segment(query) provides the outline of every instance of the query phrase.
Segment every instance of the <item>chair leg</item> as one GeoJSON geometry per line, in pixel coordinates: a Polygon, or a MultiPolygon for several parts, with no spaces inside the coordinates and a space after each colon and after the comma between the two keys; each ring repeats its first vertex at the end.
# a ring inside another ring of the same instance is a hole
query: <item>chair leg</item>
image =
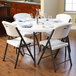
{"type": "MultiPolygon", "coordinates": [[[[18,48],[16,48],[16,54],[18,53],[17,50],[18,52],[18,48]]],[[[22,56],[24,56],[21,51],[20,52],[22,56]]],[[[22,48],[22,50],[23,50],[23,49],[22,48]]]]}
{"type": "Polygon", "coordinates": [[[23,54],[25,54],[24,49],[22,46],[23,54]]]}
{"type": "Polygon", "coordinates": [[[58,49],[54,57],[55,58],[56,58],[60,50],[61,49],[58,49]]]}
{"type": "Polygon", "coordinates": [[[17,55],[16,62],[14,68],[16,68],[19,56],[20,50],[20,48],[17,55]]]}
{"type": "MultiPolygon", "coordinates": [[[[55,64],[54,59],[52,52],[52,50],[50,42],[49,41],[50,52],[53,64],[54,72],[56,72],[55,64]]],[[[60,50],[60,49],[59,48],[59,50],[60,50]]]]}
{"type": "Polygon", "coordinates": [[[70,53],[71,53],[70,45],[68,45],[68,51],[70,62],[71,67],[72,66],[72,62],[70,53]]]}
{"type": "Polygon", "coordinates": [[[66,54],[67,50],[66,49],[68,47],[65,47],[65,60],[66,62],[66,54]]]}
{"type": "Polygon", "coordinates": [[[53,64],[54,72],[56,72],[55,64],[53,55],[52,54],[52,50],[50,49],[51,56],[53,64]]]}
{"type": "MultiPolygon", "coordinates": [[[[42,39],[42,33],[40,31],[40,42],[42,39]]],[[[41,46],[40,44],[39,51],[41,51],[41,46]]]]}
{"type": "Polygon", "coordinates": [[[17,47],[16,49],[16,55],[17,53],[17,47]]]}
{"type": "Polygon", "coordinates": [[[20,54],[23,56],[24,56],[22,52],[20,50],[20,54]]]}
{"type": "MultiPolygon", "coordinates": [[[[60,50],[61,49],[58,49],[54,57],[55,58],[56,58],[60,50]]],[[[64,42],[65,39],[60,40],[64,42]]]]}
{"type": "Polygon", "coordinates": [[[38,39],[35,33],[35,37],[37,41],[38,47],[40,48],[38,39]]]}
{"type": "Polygon", "coordinates": [[[72,66],[71,55],[70,56],[71,51],[69,39],[68,35],[67,38],[67,40],[66,40],[68,43],[68,51],[70,62],[71,67],[72,66]]]}
{"type": "Polygon", "coordinates": [[[40,58],[38,62],[38,66],[45,52],[46,48],[45,46],[43,49],[43,51],[40,58]]]}
{"type": "Polygon", "coordinates": [[[3,59],[4,62],[5,60],[6,54],[8,46],[8,42],[6,45],[4,56],[3,59]]]}

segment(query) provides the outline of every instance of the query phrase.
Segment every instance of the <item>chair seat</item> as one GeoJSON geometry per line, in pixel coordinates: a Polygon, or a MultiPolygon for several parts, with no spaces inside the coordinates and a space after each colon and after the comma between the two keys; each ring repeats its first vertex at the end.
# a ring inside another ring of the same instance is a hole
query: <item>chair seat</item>
{"type": "MultiPolygon", "coordinates": [[[[20,37],[10,40],[7,40],[7,43],[14,46],[15,47],[19,47],[21,39],[20,37]]],[[[27,45],[28,44],[33,43],[33,40],[25,37],[23,37],[27,45]]]]}
{"type": "MultiPolygon", "coordinates": [[[[68,46],[68,43],[64,42],[63,42],[60,40],[55,39],[51,39],[50,41],[52,49],[53,50],[55,50],[63,47],[68,46]]],[[[44,41],[40,41],[40,45],[46,46],[47,40],[42,40],[44,41]]]]}

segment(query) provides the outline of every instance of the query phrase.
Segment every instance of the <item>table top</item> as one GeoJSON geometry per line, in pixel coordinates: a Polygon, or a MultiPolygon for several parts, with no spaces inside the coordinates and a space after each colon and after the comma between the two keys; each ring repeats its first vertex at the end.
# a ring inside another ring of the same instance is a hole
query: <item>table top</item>
{"type": "Polygon", "coordinates": [[[34,19],[26,21],[22,21],[18,22],[20,21],[15,21],[13,22],[15,25],[16,26],[21,30],[29,32],[49,32],[56,28],[56,27],[61,26],[67,24],[69,24],[64,22],[63,22],[56,19],[52,19],[46,20],[45,18],[43,19],[39,19],[37,24],[37,21],[34,19]]]}

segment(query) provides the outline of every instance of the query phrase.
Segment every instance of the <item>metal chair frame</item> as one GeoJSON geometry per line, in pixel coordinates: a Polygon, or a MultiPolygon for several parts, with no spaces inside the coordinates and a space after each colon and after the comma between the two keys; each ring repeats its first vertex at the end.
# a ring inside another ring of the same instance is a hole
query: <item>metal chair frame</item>
{"type": "MultiPolygon", "coordinates": [[[[28,51],[30,55],[34,62],[34,58],[28,47],[28,43],[27,45],[21,34],[17,27],[15,27],[17,31],[21,38],[20,44],[19,47],[17,47],[15,48],[19,50],[18,51],[16,61],[14,68],[16,68],[19,56],[20,53],[23,57],[23,55],[21,51],[21,47],[25,46],[28,51]],[[23,43],[24,43],[24,44],[23,45],[23,43]]],[[[8,45],[8,43],[6,43],[6,45],[5,52],[3,57],[3,61],[5,61],[7,51],[8,45]]],[[[9,40],[9,35],[8,38],[9,40]]],[[[10,58],[9,57],[9,59],[10,59],[10,58]]]]}
{"type": "MultiPolygon", "coordinates": [[[[44,46],[42,50],[43,50],[38,62],[38,66],[42,58],[43,59],[47,57],[51,56],[53,65],[54,71],[55,73],[56,71],[55,65],[59,65],[57,64],[55,64],[53,55],[56,55],[52,53],[52,49],[51,45],[50,40],[51,39],[53,34],[55,30],[54,29],[51,33],[50,38],[49,36],[48,40],[46,44],[46,46],[44,46]],[[45,53],[46,49],[48,46],[49,44],[50,54],[51,55],[43,57],[44,53],[45,53]]],[[[68,36],[64,39],[66,39],[66,42],[68,42],[68,49],[69,59],[60,63],[59,64],[63,63],[69,60],[70,60],[70,63],[72,67],[71,55],[70,56],[71,49],[70,48],[69,37],[68,36]]]]}

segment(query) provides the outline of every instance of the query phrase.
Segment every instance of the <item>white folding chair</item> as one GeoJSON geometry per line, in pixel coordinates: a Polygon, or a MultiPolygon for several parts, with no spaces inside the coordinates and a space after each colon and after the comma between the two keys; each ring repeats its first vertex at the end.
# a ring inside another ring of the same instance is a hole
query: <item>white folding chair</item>
{"type": "Polygon", "coordinates": [[[18,13],[13,16],[13,17],[15,21],[21,21],[19,20],[25,21],[31,19],[31,15],[27,13],[18,13]]]}
{"type": "Polygon", "coordinates": [[[57,14],[56,17],[57,20],[63,21],[69,23],[67,22],[71,22],[72,18],[70,15],[66,14],[57,14]]]}
{"type": "Polygon", "coordinates": [[[23,36],[23,34],[19,31],[17,27],[15,27],[13,23],[5,22],[7,21],[2,21],[2,23],[5,29],[8,36],[16,37],[17,38],[9,39],[8,37],[7,41],[4,55],[3,60],[4,62],[5,60],[6,55],[8,44],[9,44],[13,46],[17,49],[18,49],[18,51],[16,61],[14,68],[16,68],[16,67],[18,60],[19,54],[23,52],[21,52],[21,47],[25,46],[27,49],[29,53],[33,60],[34,60],[33,56],[30,51],[27,45],[31,44],[32,42],[33,44],[33,40],[23,36]]]}
{"type": "MultiPolygon", "coordinates": [[[[20,21],[25,22],[23,21],[27,21],[31,19],[32,19],[30,14],[26,13],[18,13],[13,16],[14,20],[19,22],[20,21]]],[[[32,32],[28,33],[30,32],[25,32],[25,35],[32,37],[33,33],[32,32]]]]}
{"type": "MultiPolygon", "coordinates": [[[[72,19],[72,17],[70,15],[66,14],[57,14],[56,17],[57,20],[62,21],[68,23],[70,23],[72,19]]],[[[49,36],[51,32],[47,32],[45,33],[48,39],[48,35],[49,36]]],[[[56,57],[59,52],[59,48],[55,56],[56,59],[56,57]]],[[[66,47],[65,49],[65,60],[66,58],[66,47]]],[[[64,40],[63,38],[62,40],[64,40]]]]}
{"type": "MultiPolygon", "coordinates": [[[[71,23],[72,17],[70,15],[66,14],[57,14],[56,17],[57,20],[69,23],[70,21],[71,23]]],[[[50,32],[48,32],[44,33],[48,36],[49,36],[50,32]]]]}
{"type": "MultiPolygon", "coordinates": [[[[66,14],[57,14],[56,17],[56,19],[64,22],[70,23],[72,21],[72,17],[70,15],[66,14]]],[[[59,52],[59,48],[55,56],[56,59],[56,57],[59,52]]],[[[66,47],[65,49],[65,60],[66,58],[66,47]]],[[[65,39],[66,38],[62,39],[64,42],[65,39]]]]}
{"type": "MultiPolygon", "coordinates": [[[[70,45],[68,35],[72,25],[71,23],[68,23],[57,27],[54,29],[53,30],[51,33],[50,38],[49,36],[48,40],[46,40],[40,41],[40,45],[43,45],[44,46],[43,49],[42,53],[38,62],[38,64],[39,64],[42,58],[46,58],[48,56],[44,57],[43,56],[45,52],[47,47],[50,49],[50,53],[52,60],[53,64],[54,72],[56,72],[54,59],[52,51],[55,50],[60,49],[60,48],[68,46],[68,51],[69,57],[68,61],[69,59],[70,61],[71,66],[72,64],[70,53],[71,49],[70,50],[70,45]],[[64,38],[67,40],[64,42],[58,39],[62,39],[60,38],[64,38]]],[[[67,60],[66,59],[66,61],[67,61],[67,60]]],[[[64,62],[65,62],[65,61],[64,60],[64,62]]]]}
{"type": "MultiPolygon", "coordinates": [[[[15,21],[30,21],[28,20],[32,19],[30,14],[26,13],[18,13],[13,16],[13,17],[15,21]]],[[[30,36],[30,39],[33,35],[33,32],[28,33],[30,32],[25,32],[25,36],[30,36]]],[[[38,46],[39,46],[39,44],[37,36],[36,37],[36,38],[38,46]]],[[[37,32],[37,34],[38,34],[38,33],[37,32]]]]}

